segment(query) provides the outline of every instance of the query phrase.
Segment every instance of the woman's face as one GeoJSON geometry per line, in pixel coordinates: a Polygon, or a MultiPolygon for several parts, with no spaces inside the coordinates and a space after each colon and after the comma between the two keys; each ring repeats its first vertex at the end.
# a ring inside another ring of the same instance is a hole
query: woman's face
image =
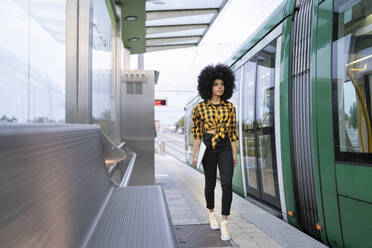
{"type": "Polygon", "coordinates": [[[218,96],[221,97],[223,95],[224,91],[224,82],[220,79],[215,79],[213,84],[212,91],[212,95],[218,96]]]}

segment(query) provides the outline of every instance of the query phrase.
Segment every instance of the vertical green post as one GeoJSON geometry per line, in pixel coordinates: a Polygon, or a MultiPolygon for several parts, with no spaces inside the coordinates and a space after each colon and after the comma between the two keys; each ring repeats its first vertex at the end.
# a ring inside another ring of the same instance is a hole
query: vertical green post
{"type": "Polygon", "coordinates": [[[314,176],[315,195],[316,199],[318,218],[318,224],[323,228],[320,232],[321,238],[324,243],[328,245],[328,241],[326,235],[326,228],[324,219],[323,200],[321,188],[320,171],[318,155],[318,134],[317,129],[318,129],[316,112],[317,113],[316,88],[317,56],[317,40],[318,10],[318,6],[317,1],[314,1],[313,11],[312,26],[311,54],[310,63],[311,84],[312,98],[311,104],[312,114],[312,134],[313,146],[314,176]]]}
{"type": "Polygon", "coordinates": [[[318,11],[316,33],[316,71],[315,78],[312,78],[313,86],[313,94],[312,99],[314,103],[313,107],[313,115],[316,119],[313,123],[314,136],[318,136],[314,138],[315,150],[318,156],[315,161],[318,162],[319,168],[316,168],[316,178],[320,186],[320,192],[323,198],[324,224],[329,245],[333,247],[343,247],[342,233],[339,215],[339,206],[338,202],[335,172],[333,133],[332,106],[332,82],[331,78],[332,62],[332,32],[333,4],[333,0],[324,0],[318,7],[318,11]]]}
{"type": "Polygon", "coordinates": [[[283,174],[286,206],[288,211],[294,212],[294,216],[288,216],[288,222],[295,227],[299,228],[296,216],[296,208],[294,187],[292,167],[291,137],[290,101],[291,91],[290,83],[291,81],[290,69],[291,63],[291,41],[292,19],[293,18],[289,17],[283,22],[283,30],[281,52],[280,93],[280,108],[281,144],[283,174]]]}

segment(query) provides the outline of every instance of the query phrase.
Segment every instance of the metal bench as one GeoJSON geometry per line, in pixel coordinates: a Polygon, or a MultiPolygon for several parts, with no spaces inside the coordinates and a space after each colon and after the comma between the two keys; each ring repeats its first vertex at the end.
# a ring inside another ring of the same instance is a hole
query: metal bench
{"type": "Polygon", "coordinates": [[[0,247],[161,247],[175,247],[175,238],[164,194],[160,186],[118,187],[110,179],[110,174],[105,162],[104,147],[100,128],[95,125],[9,125],[0,127],[0,247]]]}

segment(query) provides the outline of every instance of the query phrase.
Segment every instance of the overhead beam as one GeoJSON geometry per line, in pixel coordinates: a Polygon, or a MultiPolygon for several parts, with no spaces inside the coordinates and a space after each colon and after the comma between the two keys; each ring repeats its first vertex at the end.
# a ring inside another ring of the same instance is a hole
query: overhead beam
{"type": "Polygon", "coordinates": [[[186,36],[174,36],[162,37],[158,37],[148,38],[145,40],[151,40],[166,39],[181,38],[194,38],[194,39],[198,38],[199,39],[203,37],[200,35],[188,35],[186,36]]]}
{"type": "Polygon", "coordinates": [[[162,51],[163,50],[178,49],[183,48],[196,47],[196,44],[189,44],[185,45],[173,45],[157,46],[147,46],[146,48],[146,52],[162,51]]]}
{"type": "Polygon", "coordinates": [[[174,24],[162,25],[146,25],[146,28],[157,27],[170,27],[175,26],[179,27],[183,26],[200,25],[205,25],[209,26],[210,23],[208,22],[204,22],[200,23],[181,23],[183,24],[178,23],[174,24]]]}
{"type": "Polygon", "coordinates": [[[189,24],[185,25],[176,25],[160,26],[146,27],[146,34],[154,34],[161,33],[174,32],[187,30],[200,29],[204,29],[208,28],[209,25],[207,24],[189,24]]]}
{"type": "Polygon", "coordinates": [[[161,12],[178,11],[185,11],[202,10],[218,10],[221,8],[219,7],[211,7],[207,8],[189,8],[173,9],[164,9],[150,10],[146,10],[146,12],[161,12]]]}
{"type": "Polygon", "coordinates": [[[198,43],[198,42],[201,37],[202,36],[197,37],[179,37],[167,38],[163,38],[147,39],[146,42],[146,46],[166,45],[172,45],[168,43],[173,43],[180,42],[189,44],[191,43],[198,43]],[[196,39],[196,42],[195,41],[196,39]]]}
{"type": "Polygon", "coordinates": [[[146,14],[146,19],[147,21],[152,20],[164,19],[171,18],[184,17],[191,16],[195,16],[211,14],[216,14],[218,13],[218,9],[197,9],[195,10],[182,10],[162,11],[147,11],[146,14]]]}

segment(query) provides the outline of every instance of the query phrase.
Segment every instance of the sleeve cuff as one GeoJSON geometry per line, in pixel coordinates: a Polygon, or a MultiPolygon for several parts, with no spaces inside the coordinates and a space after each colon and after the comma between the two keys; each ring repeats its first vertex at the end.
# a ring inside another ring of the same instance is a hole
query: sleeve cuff
{"type": "Polygon", "coordinates": [[[202,135],[198,134],[193,134],[194,139],[202,139],[202,135]]]}
{"type": "Polygon", "coordinates": [[[230,141],[233,142],[239,140],[238,136],[235,134],[230,137],[230,141]]]}

